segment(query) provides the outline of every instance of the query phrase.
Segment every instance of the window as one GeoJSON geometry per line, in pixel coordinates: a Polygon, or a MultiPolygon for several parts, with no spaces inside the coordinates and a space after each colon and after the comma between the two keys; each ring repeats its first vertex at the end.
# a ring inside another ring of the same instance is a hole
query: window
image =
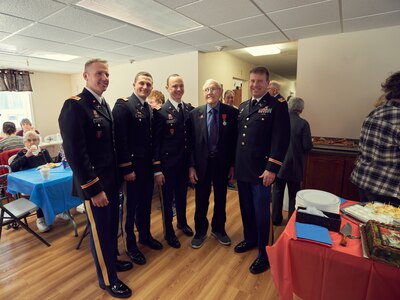
{"type": "Polygon", "coordinates": [[[1,132],[2,125],[5,121],[9,121],[14,122],[17,128],[20,128],[20,121],[24,118],[28,118],[34,125],[32,104],[31,97],[32,92],[0,92],[0,130],[1,132]]]}

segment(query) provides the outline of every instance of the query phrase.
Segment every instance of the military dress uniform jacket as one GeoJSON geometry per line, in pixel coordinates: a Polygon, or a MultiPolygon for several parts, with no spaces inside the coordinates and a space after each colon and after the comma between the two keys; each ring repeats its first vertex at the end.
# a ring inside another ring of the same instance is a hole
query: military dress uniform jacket
{"type": "Polygon", "coordinates": [[[136,159],[149,159],[151,163],[152,155],[152,124],[153,112],[146,101],[143,106],[137,96],[133,93],[130,97],[118,99],[113,109],[113,115],[115,120],[116,134],[116,145],[118,157],[118,164],[123,175],[129,174],[136,170],[133,162],[136,159]]]}
{"type": "MultiPolygon", "coordinates": [[[[238,110],[232,107],[222,103],[220,103],[219,115],[218,148],[217,158],[216,162],[221,173],[228,175],[229,168],[234,166],[235,154],[235,147],[237,135],[237,122],[238,110]]],[[[194,109],[190,114],[192,130],[191,145],[190,166],[195,168],[199,181],[202,181],[205,177],[207,169],[208,157],[208,139],[207,116],[207,105],[203,105],[194,109]]]]}
{"type": "Polygon", "coordinates": [[[236,156],[235,173],[237,180],[250,183],[262,183],[262,179],[258,178],[266,170],[277,174],[284,160],[290,140],[290,122],[287,103],[285,100],[278,100],[267,93],[254,107],[251,107],[251,99],[244,102],[239,106],[238,127],[238,137],[236,151],[236,156]]]}
{"type": "Polygon", "coordinates": [[[188,167],[189,152],[190,118],[189,120],[190,107],[182,102],[183,108],[183,120],[180,114],[175,108],[169,100],[162,105],[160,109],[154,111],[154,137],[153,141],[154,149],[154,172],[159,172],[179,166],[183,166],[188,167]]]}
{"type": "Polygon", "coordinates": [[[84,200],[89,199],[102,191],[109,193],[114,193],[119,187],[120,182],[118,180],[116,154],[114,146],[114,133],[113,122],[110,107],[106,104],[107,107],[101,105],[97,100],[87,89],[83,89],[82,93],[77,96],[73,96],[65,101],[58,120],[63,140],[63,146],[67,160],[73,171],[73,193],[84,200]]]}

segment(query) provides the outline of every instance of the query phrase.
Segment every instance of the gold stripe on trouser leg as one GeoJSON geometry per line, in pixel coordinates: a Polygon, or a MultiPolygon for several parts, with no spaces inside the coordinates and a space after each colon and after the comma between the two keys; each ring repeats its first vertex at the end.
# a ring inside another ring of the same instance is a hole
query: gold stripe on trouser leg
{"type": "Polygon", "coordinates": [[[128,202],[127,195],[127,184],[125,180],[122,185],[123,191],[124,199],[122,207],[123,207],[121,225],[121,232],[125,250],[129,252],[128,247],[126,239],[127,237],[126,229],[125,229],[127,213],[127,200],[128,202]]]}
{"type": "Polygon", "coordinates": [[[96,225],[91,207],[91,201],[89,200],[84,200],[88,202],[90,202],[86,204],[87,214],[90,224],[91,228],[91,232],[94,243],[95,248],[98,261],[103,277],[105,285],[109,286],[110,284],[108,276],[107,269],[104,259],[100,243],[98,236],[96,225]]]}
{"type": "Polygon", "coordinates": [[[166,236],[166,230],[165,213],[163,199],[163,193],[162,186],[158,185],[157,184],[158,190],[160,203],[161,207],[162,216],[163,228],[163,232],[165,238],[166,236]]]}

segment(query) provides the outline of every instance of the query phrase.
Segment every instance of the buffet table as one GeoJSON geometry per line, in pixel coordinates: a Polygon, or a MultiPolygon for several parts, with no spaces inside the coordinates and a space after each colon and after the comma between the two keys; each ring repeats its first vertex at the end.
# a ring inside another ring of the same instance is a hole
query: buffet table
{"type": "MultiPolygon", "coordinates": [[[[296,240],[295,223],[296,213],[294,213],[279,238],[273,246],[268,246],[267,250],[271,267],[271,272],[277,289],[281,299],[293,299],[293,292],[303,300],[316,299],[332,300],[343,299],[350,299],[355,300],[360,299],[400,299],[400,269],[389,265],[364,258],[360,239],[349,239],[346,247],[340,246],[341,234],[329,231],[332,241],[332,247],[321,246],[311,242],[296,240]]],[[[342,218],[342,225],[346,222],[350,222],[353,228],[352,235],[359,235],[359,229],[357,224],[346,218],[342,218]]],[[[347,200],[344,206],[355,203],[347,200]]]]}
{"type": "MultiPolygon", "coordinates": [[[[78,198],[71,195],[72,187],[72,171],[70,168],[64,169],[61,165],[50,170],[50,176],[48,180],[43,180],[39,171],[35,168],[8,174],[8,182],[7,191],[12,194],[23,193],[31,196],[28,198],[43,210],[45,220],[48,225],[53,224],[57,214],[68,211],[72,208],[82,204],[82,201],[78,198]]],[[[76,224],[73,222],[76,237],[77,235],[76,224]]]]}

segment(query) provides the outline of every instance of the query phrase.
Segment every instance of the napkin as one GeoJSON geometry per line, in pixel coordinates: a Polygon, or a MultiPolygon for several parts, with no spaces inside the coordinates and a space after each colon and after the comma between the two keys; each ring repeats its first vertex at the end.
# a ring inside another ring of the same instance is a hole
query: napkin
{"type": "Polygon", "coordinates": [[[296,235],[297,239],[301,239],[307,241],[314,242],[318,244],[330,247],[332,246],[332,241],[327,228],[311,224],[308,224],[296,222],[295,224],[296,230],[296,235]]]}

